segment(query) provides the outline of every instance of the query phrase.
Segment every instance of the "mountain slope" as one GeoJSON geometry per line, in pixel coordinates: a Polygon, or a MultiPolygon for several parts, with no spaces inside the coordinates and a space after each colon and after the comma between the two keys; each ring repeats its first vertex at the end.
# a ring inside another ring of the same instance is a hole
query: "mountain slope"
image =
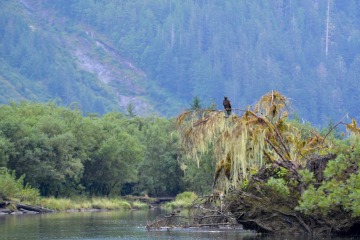
{"type": "MultiPolygon", "coordinates": [[[[167,116],[174,116],[197,94],[208,106],[212,97],[219,106],[225,94],[229,97],[234,107],[242,107],[252,104],[264,93],[276,89],[292,99],[296,111],[318,125],[323,124],[331,117],[340,118],[348,112],[352,117],[360,118],[360,110],[357,106],[360,99],[360,48],[360,2],[353,0],[277,0],[273,1],[259,0],[250,1],[244,0],[191,0],[187,1],[167,0],[136,0],[132,1],[116,0],[46,0],[20,0],[30,10],[29,18],[37,19],[37,24],[58,38],[61,43],[43,47],[55,49],[66,62],[49,58],[46,54],[32,59],[32,63],[50,64],[53,68],[26,70],[31,64],[17,64],[20,51],[16,51],[4,60],[15,75],[17,70],[27,79],[53,79],[46,71],[56,72],[56,66],[66,65],[68,70],[59,70],[60,74],[68,71],[76,73],[60,77],[61,81],[44,80],[43,85],[33,82],[36,89],[46,86],[49,90],[48,96],[60,96],[66,103],[78,99],[73,96],[80,96],[81,103],[94,111],[108,111],[124,104],[130,100],[135,101],[139,111],[153,107],[155,111],[167,116]],[[80,90],[74,92],[71,81],[66,78],[75,80],[80,90]]],[[[14,83],[14,89],[27,99],[29,94],[14,83]]],[[[0,23],[2,33],[10,23],[0,23]]],[[[4,34],[0,33],[1,42],[5,45],[4,34]]],[[[0,4],[13,3],[13,0],[8,0],[0,4]]],[[[28,88],[38,96],[39,91],[28,88]]]]}
{"type": "Polygon", "coordinates": [[[212,97],[219,105],[224,95],[228,95],[234,106],[241,107],[252,104],[263,94],[273,89],[278,90],[292,99],[296,110],[303,116],[308,116],[309,120],[318,124],[323,123],[331,116],[338,118],[348,112],[355,117],[360,115],[357,105],[360,95],[359,80],[355,77],[359,74],[360,44],[359,32],[360,22],[360,2],[353,0],[346,1],[338,0],[279,0],[273,1],[257,0],[253,1],[241,0],[179,1],[175,0],[95,1],[62,1],[48,0],[44,6],[48,8],[56,8],[59,15],[66,16],[74,23],[82,22],[90,25],[105,35],[113,44],[117,51],[143,69],[149,78],[171,95],[171,99],[183,99],[188,102],[196,94],[208,103],[212,97]]]}
{"type": "Polygon", "coordinates": [[[61,98],[65,105],[75,102],[79,103],[85,111],[104,113],[114,110],[124,110],[129,101],[134,104],[136,112],[140,115],[145,115],[154,111],[146,97],[146,91],[144,87],[146,80],[145,74],[130,62],[122,58],[92,30],[83,26],[66,27],[66,18],[56,17],[53,10],[42,9],[34,2],[24,0],[19,3],[11,0],[0,3],[0,16],[1,20],[0,31],[0,89],[1,93],[0,103],[7,103],[11,100],[25,99],[40,101],[47,101],[56,97],[61,98]]]}

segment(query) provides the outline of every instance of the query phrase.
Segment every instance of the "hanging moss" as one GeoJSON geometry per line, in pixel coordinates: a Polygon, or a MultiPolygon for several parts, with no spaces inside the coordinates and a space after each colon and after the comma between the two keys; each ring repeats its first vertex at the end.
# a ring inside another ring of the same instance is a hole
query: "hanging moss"
{"type": "Polygon", "coordinates": [[[287,161],[292,160],[304,166],[306,162],[303,157],[312,153],[322,144],[323,140],[318,134],[308,139],[302,137],[301,130],[297,126],[293,125],[287,120],[290,104],[287,98],[276,91],[271,91],[263,96],[254,107],[241,110],[239,115],[232,114],[229,118],[225,115],[224,111],[206,110],[189,111],[181,114],[178,118],[179,131],[182,137],[185,150],[189,157],[198,161],[198,153],[202,154],[208,151],[208,144],[215,143],[213,153],[217,161],[217,167],[215,175],[215,180],[225,181],[228,187],[237,187],[242,185],[243,181],[249,179],[249,169],[260,169],[266,161],[271,162],[275,160],[287,161]],[[226,174],[224,178],[219,177],[221,173],[226,174]],[[231,166],[225,165],[230,162],[231,166]]]}

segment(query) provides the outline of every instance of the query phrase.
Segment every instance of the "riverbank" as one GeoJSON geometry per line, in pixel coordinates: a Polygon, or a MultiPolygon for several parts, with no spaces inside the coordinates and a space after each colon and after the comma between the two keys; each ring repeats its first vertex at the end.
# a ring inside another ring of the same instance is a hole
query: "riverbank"
{"type": "Polygon", "coordinates": [[[77,199],[55,198],[51,197],[49,198],[39,198],[33,202],[21,202],[13,200],[8,200],[0,201],[0,214],[25,214],[55,212],[79,212],[92,211],[90,212],[99,211],[124,210],[133,210],[148,209],[150,205],[148,203],[139,201],[134,197],[135,201],[130,201],[126,199],[120,198],[99,198],[81,199],[77,199]]]}
{"type": "Polygon", "coordinates": [[[163,207],[168,209],[181,208],[188,208],[191,204],[193,200],[197,198],[196,194],[192,192],[184,192],[176,196],[176,198],[171,197],[163,198],[156,198],[136,196],[127,196],[120,198],[108,198],[104,197],[102,198],[98,197],[90,198],[80,198],[80,197],[72,199],[66,198],[57,198],[51,197],[47,198],[43,197],[39,197],[34,201],[18,201],[17,199],[0,201],[0,214],[25,214],[55,212],[91,212],[102,211],[125,210],[142,210],[151,209],[157,207],[163,207]]]}

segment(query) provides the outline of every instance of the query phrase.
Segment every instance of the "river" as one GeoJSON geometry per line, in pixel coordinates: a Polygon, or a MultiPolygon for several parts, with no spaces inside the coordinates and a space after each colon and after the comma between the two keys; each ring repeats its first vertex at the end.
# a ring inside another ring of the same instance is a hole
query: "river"
{"type": "MultiPolygon", "coordinates": [[[[99,240],[106,239],[152,239],[156,240],[185,239],[197,239],[201,240],[226,239],[232,240],[239,239],[249,240],[254,239],[274,240],[277,239],[308,239],[304,236],[289,236],[259,235],[252,232],[240,229],[230,230],[220,230],[214,229],[210,230],[190,229],[181,230],[177,229],[169,231],[165,230],[146,231],[145,226],[148,220],[152,220],[160,213],[160,209],[146,211],[127,211],[93,212],[59,213],[28,215],[4,215],[0,216],[0,239],[62,239],[78,239],[82,240],[89,239],[95,239],[99,240]]],[[[312,239],[340,239],[344,240],[351,239],[360,239],[360,237],[345,238],[331,237],[320,237],[312,239]]]]}

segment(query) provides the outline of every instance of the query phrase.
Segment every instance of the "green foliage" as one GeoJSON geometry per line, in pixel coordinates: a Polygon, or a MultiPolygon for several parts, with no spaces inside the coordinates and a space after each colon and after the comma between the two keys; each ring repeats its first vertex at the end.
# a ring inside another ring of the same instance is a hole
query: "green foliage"
{"type": "Polygon", "coordinates": [[[29,185],[28,184],[24,185],[24,181],[25,175],[22,175],[20,178],[16,179],[15,171],[11,171],[3,167],[1,168],[0,169],[0,199],[18,199],[21,201],[30,201],[32,202],[36,200],[39,195],[39,191],[38,190],[33,188],[29,185]]]}
{"type": "Polygon", "coordinates": [[[295,113],[296,114],[293,114],[294,119],[288,120],[287,121],[295,127],[299,129],[300,130],[301,138],[303,139],[307,139],[311,137],[314,137],[319,131],[319,129],[315,127],[310,123],[312,122],[302,120],[301,122],[300,119],[299,115],[295,113]]]}
{"type": "MultiPolygon", "coordinates": [[[[339,153],[336,159],[328,162],[327,166],[324,172],[325,179],[327,180],[322,182],[320,186],[316,189],[311,183],[308,187],[302,196],[297,209],[302,211],[307,214],[311,214],[314,212],[319,212],[325,215],[331,210],[335,210],[341,207],[348,211],[352,211],[352,216],[356,217],[360,216],[360,175],[359,171],[353,171],[360,166],[360,162],[359,158],[360,148],[358,142],[351,151],[349,146],[346,147],[346,143],[342,143],[332,151],[339,153]]],[[[312,183],[312,176],[304,171],[302,175],[305,181],[312,183]]]]}
{"type": "Polygon", "coordinates": [[[195,200],[198,196],[193,192],[184,192],[182,193],[181,193],[176,196],[176,200],[182,200],[191,201],[195,200]]]}
{"type": "MultiPolygon", "coordinates": [[[[132,204],[127,201],[123,199],[117,198],[110,198],[112,199],[104,198],[78,199],[58,198],[50,197],[48,198],[42,198],[35,202],[36,204],[41,206],[52,210],[61,211],[77,209],[107,209],[111,210],[128,209],[132,209],[132,204]]],[[[134,206],[137,206],[136,202],[134,206]]]]}
{"type": "Polygon", "coordinates": [[[302,177],[302,181],[306,183],[307,184],[312,183],[314,180],[314,173],[309,171],[310,170],[307,169],[303,170],[299,170],[298,172],[302,177]]]}
{"type": "Polygon", "coordinates": [[[126,107],[126,112],[127,110],[126,116],[128,116],[130,118],[136,117],[136,114],[134,104],[133,106],[132,102],[129,102],[126,107]]]}
{"type": "Polygon", "coordinates": [[[198,196],[193,192],[184,192],[182,193],[177,195],[175,201],[173,201],[171,202],[166,204],[165,207],[168,208],[172,209],[181,207],[188,208],[190,207],[192,203],[198,196]]]}
{"type": "Polygon", "coordinates": [[[134,209],[138,209],[145,210],[149,209],[149,205],[145,203],[138,201],[133,201],[135,202],[131,202],[131,208],[134,209]]]}
{"type": "Polygon", "coordinates": [[[246,189],[247,186],[249,182],[249,180],[245,180],[242,185],[242,188],[245,189],[246,189]]]}
{"type": "Polygon", "coordinates": [[[284,179],[280,178],[281,179],[271,177],[266,184],[268,186],[272,188],[279,193],[285,198],[289,196],[290,192],[289,188],[286,183],[284,179]]]}
{"type": "Polygon", "coordinates": [[[180,156],[180,151],[179,138],[177,133],[173,132],[173,120],[167,120],[163,118],[153,118],[149,117],[149,118],[144,119],[147,123],[142,126],[141,130],[143,134],[141,138],[143,143],[146,147],[146,152],[144,156],[144,161],[139,166],[139,183],[137,187],[138,194],[147,194],[150,196],[174,196],[178,193],[183,190],[183,176],[184,174],[179,165],[178,160],[180,156]]]}
{"type": "Polygon", "coordinates": [[[277,178],[283,178],[287,175],[288,171],[286,168],[280,167],[277,169],[278,168],[274,169],[275,175],[277,178]]]}
{"type": "Polygon", "coordinates": [[[212,153],[212,146],[209,146],[209,152],[199,155],[199,165],[191,159],[187,158],[184,155],[180,163],[182,168],[184,171],[184,183],[187,189],[195,192],[199,194],[204,195],[210,194],[213,190],[212,187],[214,178],[213,175],[215,171],[216,161],[212,153]]]}
{"type": "Polygon", "coordinates": [[[328,134],[327,139],[331,141],[338,139],[340,139],[343,137],[340,134],[340,130],[339,126],[334,127],[333,119],[331,118],[330,117],[327,123],[327,126],[322,129],[321,130],[320,134],[323,136],[325,136],[330,130],[332,131],[328,134]]]}
{"type": "Polygon", "coordinates": [[[206,109],[211,110],[218,110],[217,104],[216,104],[212,98],[210,98],[211,104],[210,105],[206,107],[206,109]]]}
{"type": "Polygon", "coordinates": [[[113,198],[112,199],[102,198],[94,198],[96,199],[92,199],[92,207],[94,208],[107,209],[111,210],[120,209],[129,209],[131,208],[131,204],[125,200],[121,199],[117,199],[113,198]]]}
{"type": "Polygon", "coordinates": [[[202,100],[197,96],[195,96],[191,101],[189,110],[198,110],[202,109],[202,100]]]}
{"type": "Polygon", "coordinates": [[[172,133],[174,121],[154,116],[144,118],[134,117],[129,119],[124,113],[112,112],[100,116],[88,113],[85,117],[77,104],[73,104],[68,108],[61,107],[56,102],[40,103],[23,101],[19,103],[10,102],[10,106],[0,105],[0,165],[16,171],[18,177],[25,175],[21,178],[33,187],[38,188],[42,196],[71,197],[79,194],[101,196],[105,195],[115,197],[121,194],[148,194],[154,196],[173,196],[184,190],[183,175],[178,160],[181,156],[179,144],[179,138],[176,133],[172,133]]]}

